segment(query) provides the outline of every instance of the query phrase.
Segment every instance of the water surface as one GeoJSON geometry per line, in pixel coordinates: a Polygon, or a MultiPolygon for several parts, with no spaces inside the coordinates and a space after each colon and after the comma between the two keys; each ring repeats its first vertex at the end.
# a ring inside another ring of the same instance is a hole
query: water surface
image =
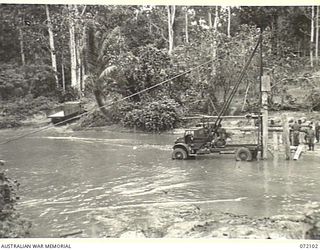
{"type": "MultiPolygon", "coordinates": [[[[0,146],[0,158],[7,160],[8,175],[18,180],[21,184],[20,191],[21,202],[18,207],[24,216],[34,221],[32,235],[36,237],[56,237],[62,233],[78,230],[82,231],[81,237],[95,237],[103,235],[95,233],[94,226],[99,220],[109,227],[109,233],[129,221],[131,225],[140,225],[161,218],[154,212],[169,209],[177,209],[184,205],[193,205],[206,211],[218,211],[249,215],[255,217],[264,217],[279,214],[295,213],[294,208],[310,201],[320,201],[319,191],[320,187],[319,179],[320,171],[319,156],[305,155],[298,161],[285,161],[281,156],[276,156],[267,161],[251,162],[236,162],[232,155],[211,155],[197,158],[196,160],[178,161],[171,160],[171,146],[177,135],[158,134],[154,135],[122,133],[103,131],[95,131],[67,132],[61,128],[46,131],[0,146]]],[[[26,132],[28,130],[1,130],[0,135],[1,141],[26,132]]]]}

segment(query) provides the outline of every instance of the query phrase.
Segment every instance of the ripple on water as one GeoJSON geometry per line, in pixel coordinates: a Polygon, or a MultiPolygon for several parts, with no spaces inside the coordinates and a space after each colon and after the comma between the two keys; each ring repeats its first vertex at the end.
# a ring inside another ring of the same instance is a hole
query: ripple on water
{"type": "Polygon", "coordinates": [[[281,211],[285,208],[292,209],[294,204],[302,205],[308,200],[319,200],[319,185],[317,178],[320,174],[318,160],[310,159],[301,167],[302,161],[275,165],[274,161],[235,163],[233,159],[224,158],[224,156],[200,157],[193,161],[171,161],[171,139],[172,143],[176,136],[119,134],[121,133],[80,132],[59,136],[58,132],[51,131],[40,138],[26,139],[4,150],[4,157],[12,162],[10,170],[25,187],[19,207],[25,215],[30,215],[39,234],[48,237],[64,230],[84,229],[84,236],[100,235],[105,228],[114,236],[123,225],[137,225],[145,222],[160,223],[166,219],[175,219],[163,211],[180,211],[184,205],[193,210],[195,206],[254,215],[267,215],[281,211]],[[109,227],[101,227],[100,223],[106,223],[109,227]]]}

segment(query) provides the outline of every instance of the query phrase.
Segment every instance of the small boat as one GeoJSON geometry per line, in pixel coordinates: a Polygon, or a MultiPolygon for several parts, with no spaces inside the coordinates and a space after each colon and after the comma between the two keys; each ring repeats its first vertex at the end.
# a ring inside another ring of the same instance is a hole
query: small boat
{"type": "Polygon", "coordinates": [[[75,119],[81,118],[79,116],[83,111],[83,109],[81,103],[78,101],[69,101],[71,102],[66,102],[62,105],[54,109],[48,117],[49,119],[50,117],[53,124],[54,124],[66,122],[72,121],[75,119]]]}

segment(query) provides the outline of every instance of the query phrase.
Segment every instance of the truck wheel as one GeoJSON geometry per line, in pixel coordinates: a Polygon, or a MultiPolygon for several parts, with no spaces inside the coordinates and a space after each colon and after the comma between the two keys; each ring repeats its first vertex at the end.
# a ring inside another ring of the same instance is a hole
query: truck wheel
{"type": "Polygon", "coordinates": [[[186,150],[185,150],[181,148],[175,148],[172,154],[172,159],[183,160],[187,159],[187,154],[186,150]]]}
{"type": "Polygon", "coordinates": [[[251,151],[248,148],[242,147],[238,149],[235,154],[235,157],[237,161],[251,161],[252,159],[252,155],[251,151]]]}

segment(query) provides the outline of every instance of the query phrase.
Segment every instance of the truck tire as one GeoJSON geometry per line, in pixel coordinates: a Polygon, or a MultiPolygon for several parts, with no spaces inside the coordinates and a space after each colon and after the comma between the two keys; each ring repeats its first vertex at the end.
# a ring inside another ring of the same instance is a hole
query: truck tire
{"type": "Polygon", "coordinates": [[[188,158],[187,151],[185,149],[181,148],[175,148],[172,154],[172,159],[183,160],[187,159],[188,158]]]}
{"type": "Polygon", "coordinates": [[[251,151],[247,148],[246,147],[242,147],[238,149],[235,154],[236,161],[251,161],[252,159],[252,155],[251,151]]]}

